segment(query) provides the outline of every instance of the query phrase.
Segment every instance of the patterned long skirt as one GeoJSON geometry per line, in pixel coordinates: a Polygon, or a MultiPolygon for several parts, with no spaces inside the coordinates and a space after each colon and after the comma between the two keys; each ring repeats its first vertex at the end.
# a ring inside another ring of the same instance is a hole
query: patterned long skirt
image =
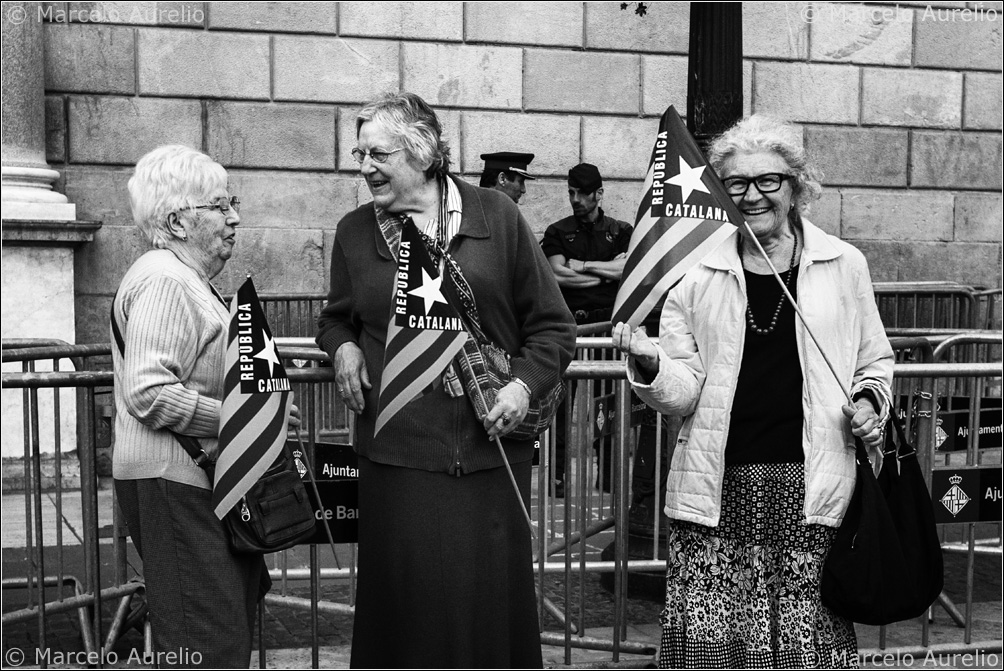
{"type": "Polygon", "coordinates": [[[823,563],[837,529],[804,523],[804,477],[802,463],[728,466],[725,470],[721,521],[717,528],[676,521],[671,524],[668,539],[667,603],[660,619],[663,628],[659,668],[849,668],[857,665],[855,632],[850,622],[835,615],[820,603],[820,582],[823,563]]]}

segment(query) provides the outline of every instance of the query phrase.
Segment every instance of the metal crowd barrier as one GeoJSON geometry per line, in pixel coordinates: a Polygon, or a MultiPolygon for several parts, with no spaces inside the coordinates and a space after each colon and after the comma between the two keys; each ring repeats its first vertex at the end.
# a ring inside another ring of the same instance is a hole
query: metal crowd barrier
{"type": "MultiPolygon", "coordinates": [[[[959,329],[1001,329],[1001,289],[983,289],[951,282],[876,282],[873,286],[876,299],[884,323],[888,328],[959,329]]],[[[326,295],[322,293],[298,294],[261,294],[260,298],[274,336],[312,337],[316,330],[317,318],[326,301],[326,295]]],[[[580,335],[599,335],[604,330],[601,325],[596,334],[580,329],[580,335]]]]}
{"type": "Polygon", "coordinates": [[[109,345],[68,345],[59,341],[43,340],[4,340],[2,363],[21,363],[22,373],[3,373],[3,389],[22,388],[22,416],[25,541],[23,559],[26,570],[22,578],[3,580],[3,590],[26,589],[26,606],[3,614],[3,624],[38,620],[38,649],[47,649],[47,615],[73,610],[78,612],[85,651],[95,655],[114,644],[114,631],[102,645],[102,618],[92,616],[102,612],[102,602],[107,599],[128,600],[143,584],[121,581],[103,588],[99,539],[96,453],[95,445],[95,388],[112,384],[111,372],[90,371],[92,359],[111,355],[109,345]],[[78,540],[84,551],[84,576],[67,575],[63,526],[63,459],[60,389],[75,389],[77,414],[76,441],[80,472],[80,506],[82,522],[78,540]],[[42,419],[39,415],[40,394],[52,389],[51,435],[54,467],[51,484],[56,520],[54,535],[53,560],[45,543],[47,531],[43,528],[42,419]],[[37,364],[51,361],[52,372],[37,372],[37,364]],[[61,370],[69,362],[76,371],[61,370]]]}
{"type": "Polygon", "coordinates": [[[873,286],[880,314],[884,325],[889,328],[988,328],[986,314],[981,314],[980,308],[987,308],[975,288],[950,282],[876,282],[873,286]]]}
{"type": "MultiPolygon", "coordinates": [[[[874,284],[874,292],[881,316],[890,336],[948,337],[960,332],[980,329],[999,332],[1001,328],[1001,289],[983,290],[952,282],[879,282],[874,284]]],[[[274,336],[307,347],[313,347],[317,318],[326,301],[326,295],[322,293],[262,294],[260,299],[274,336]]],[[[339,403],[333,384],[322,385],[323,403],[319,405],[319,421],[328,438],[344,440],[347,434],[348,417],[343,405],[339,403]]],[[[578,326],[579,337],[600,337],[609,335],[609,322],[578,326]]],[[[601,348],[584,347],[579,350],[580,357],[591,360],[612,355],[601,348]]],[[[1001,353],[999,345],[995,350],[979,360],[1000,360],[1001,353]]],[[[599,383],[587,383],[591,391],[599,383]]],[[[578,389],[580,394],[586,393],[585,389],[578,389]]]]}
{"type": "MultiPolygon", "coordinates": [[[[660,500],[656,498],[653,538],[640,542],[630,537],[628,519],[632,451],[639,430],[632,426],[631,399],[622,361],[617,360],[609,337],[580,337],[577,356],[566,376],[586,389],[577,395],[581,407],[570,404],[569,441],[565,500],[551,497],[546,468],[553,455],[553,429],[542,437],[541,462],[536,475],[536,503],[532,512],[537,531],[534,563],[538,577],[542,642],[565,647],[565,662],[570,664],[572,647],[608,650],[616,664],[624,653],[651,655],[656,651],[648,644],[628,640],[627,597],[629,578],[638,573],[665,574],[660,500]],[[609,384],[614,411],[612,493],[592,489],[605,464],[602,451],[594,464],[593,444],[597,426],[592,385],[609,384]],[[582,585],[590,573],[613,574],[613,634],[609,639],[585,635],[584,626],[588,610],[582,585]],[[562,608],[550,601],[543,586],[552,576],[560,576],[565,587],[562,608]],[[608,545],[609,559],[585,547],[592,538],[608,545]],[[576,609],[571,585],[577,580],[580,587],[576,609]]],[[[133,626],[144,626],[144,611],[130,599],[142,589],[142,582],[129,575],[124,530],[116,523],[112,541],[112,575],[102,574],[102,552],[97,505],[98,480],[95,459],[95,395],[112,387],[111,372],[92,369],[92,362],[111,353],[108,345],[70,346],[47,343],[45,347],[4,349],[3,362],[22,362],[22,372],[3,372],[2,388],[22,390],[24,426],[26,573],[22,582],[3,585],[4,589],[27,588],[25,607],[3,614],[3,623],[37,621],[39,645],[44,648],[51,615],[77,609],[86,651],[110,651],[119,636],[133,626]],[[61,500],[68,495],[56,476],[53,492],[42,492],[41,453],[52,448],[59,464],[60,444],[58,428],[52,445],[41,445],[39,423],[50,420],[58,427],[58,390],[74,388],[79,411],[77,436],[81,473],[82,545],[85,558],[84,577],[68,579],[64,564],[61,500]],[[42,522],[42,497],[53,496],[56,508],[55,547],[47,544],[42,522]],[[54,418],[39,417],[38,395],[51,389],[57,400],[54,418]],[[114,618],[107,626],[97,614],[108,600],[118,600],[114,618]],[[36,361],[53,360],[53,372],[37,372],[36,361]],[[60,362],[72,361],[76,371],[60,370],[60,362]]],[[[974,395],[971,407],[978,411],[982,395],[1000,390],[1001,361],[943,361],[951,352],[967,346],[1000,343],[1000,334],[945,337],[935,346],[920,337],[893,339],[900,360],[895,367],[896,392],[912,410],[909,419],[928,478],[944,457],[934,450],[938,416],[937,396],[946,389],[963,389],[974,395]]],[[[310,610],[313,666],[318,664],[318,613],[353,613],[355,566],[354,546],[345,548],[349,565],[321,569],[319,560],[325,546],[309,546],[309,569],[290,569],[284,552],[270,558],[275,586],[264,602],[269,606],[310,610]],[[350,586],[346,603],[320,599],[321,580],[346,580],[350,586]],[[297,581],[310,581],[310,599],[292,593],[290,585],[297,581]]],[[[323,366],[326,358],[309,339],[280,339],[280,354],[289,364],[286,371],[297,389],[308,453],[327,435],[322,406],[332,403],[323,388],[334,380],[332,368],[323,366]]],[[[972,583],[962,611],[946,600],[940,603],[962,628],[962,639],[955,648],[1000,648],[1000,640],[972,643],[972,583]]],[[[975,556],[984,551],[1000,552],[1000,524],[993,538],[977,538],[975,527],[964,530],[961,542],[946,537],[946,548],[953,551],[965,544],[970,577],[975,556]]],[[[967,463],[985,463],[993,458],[979,448],[979,427],[971,424],[967,463]]],[[[924,618],[918,649],[930,649],[928,620],[924,618]]],[[[259,645],[260,666],[267,662],[265,645],[259,645]]],[[[348,417],[343,429],[348,437],[353,428],[348,417]]],[[[145,627],[145,647],[149,649],[149,627],[145,627]]]]}

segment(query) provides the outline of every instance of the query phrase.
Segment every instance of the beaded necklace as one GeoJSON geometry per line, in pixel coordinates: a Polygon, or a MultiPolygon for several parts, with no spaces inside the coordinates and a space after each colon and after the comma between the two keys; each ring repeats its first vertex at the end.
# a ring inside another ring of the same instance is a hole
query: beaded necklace
{"type": "MultiPolygon", "coordinates": [[[[750,329],[758,335],[763,336],[771,334],[775,328],[786,297],[783,291],[768,327],[763,329],[759,328],[754,319],[748,300],[746,309],[747,319],[750,329]]],[[[788,271],[788,276],[785,281],[785,285],[790,293],[791,281],[797,256],[798,240],[797,233],[793,229],[794,241],[793,250],[788,271]]],[[[742,266],[743,258],[743,246],[740,239],[739,250],[739,255],[742,266]]]]}

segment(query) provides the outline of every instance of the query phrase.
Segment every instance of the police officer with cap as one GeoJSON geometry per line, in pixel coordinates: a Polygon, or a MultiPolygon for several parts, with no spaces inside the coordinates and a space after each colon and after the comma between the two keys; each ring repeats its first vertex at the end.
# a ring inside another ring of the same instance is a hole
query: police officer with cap
{"type": "Polygon", "coordinates": [[[534,159],[534,154],[530,153],[508,152],[483,153],[480,158],[486,162],[479,186],[486,188],[493,188],[504,193],[517,203],[525,192],[525,180],[532,180],[536,179],[527,170],[528,164],[534,159]]]}
{"type": "Polygon", "coordinates": [[[606,216],[602,210],[603,186],[602,178],[596,166],[584,162],[568,171],[568,194],[573,214],[548,226],[541,243],[543,250],[551,265],[566,302],[580,324],[602,322],[610,319],[619,281],[624,267],[632,229],[628,223],[606,216]]]}
{"type": "MultiPolygon", "coordinates": [[[[632,229],[628,223],[606,216],[602,210],[603,182],[598,168],[592,164],[582,163],[570,169],[568,175],[568,195],[573,214],[550,225],[540,242],[568,306],[579,325],[610,321],[618,285],[625,265],[632,229]]],[[[563,406],[557,412],[557,434],[552,493],[562,497],[565,454],[565,410],[563,406]]],[[[602,483],[604,489],[609,492],[612,474],[610,437],[602,442],[605,455],[602,483]]],[[[597,384],[594,391],[602,396],[602,384],[597,384]]]]}

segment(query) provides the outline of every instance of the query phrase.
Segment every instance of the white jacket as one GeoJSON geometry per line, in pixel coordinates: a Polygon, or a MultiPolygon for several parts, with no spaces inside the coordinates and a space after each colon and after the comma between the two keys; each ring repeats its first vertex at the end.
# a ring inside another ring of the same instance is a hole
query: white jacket
{"type": "MultiPolygon", "coordinates": [[[[642,384],[630,365],[628,375],[634,389],[645,402],[662,413],[686,416],[672,461],[667,484],[665,512],[671,518],[714,527],[719,522],[727,437],[735,389],[743,354],[746,330],[746,286],[735,238],[728,239],[694,267],[668,295],[661,315],[659,372],[650,385],[642,384]]],[[[881,415],[887,417],[894,358],[877,311],[866,260],[856,248],[827,234],[803,219],[803,244],[797,281],[797,300],[808,325],[852,394],[870,387],[882,401],[881,415]]],[[[853,440],[848,421],[840,410],[847,400],[801,321],[796,317],[796,337],[803,379],[803,441],[805,477],[805,522],[838,527],[853,491],[855,475],[853,440]]],[[[764,393],[770,393],[770,380],[764,380],[764,393]]]]}

